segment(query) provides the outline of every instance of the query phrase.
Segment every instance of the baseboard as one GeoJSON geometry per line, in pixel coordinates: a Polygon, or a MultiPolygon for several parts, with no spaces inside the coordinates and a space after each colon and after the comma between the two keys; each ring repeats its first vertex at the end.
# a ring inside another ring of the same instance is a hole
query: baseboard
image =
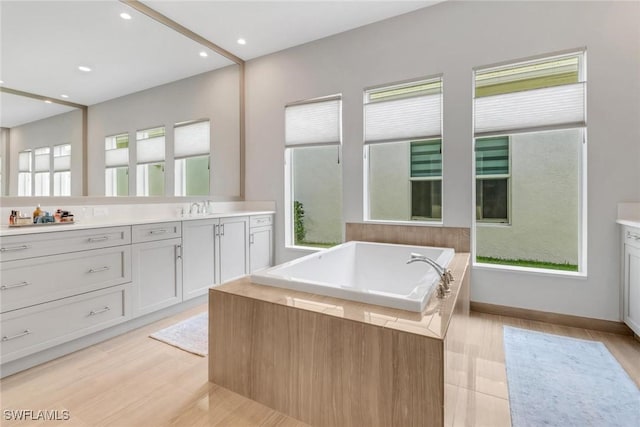
{"type": "Polygon", "coordinates": [[[520,318],[528,320],[546,322],[565,326],[589,329],[598,331],[623,335],[633,335],[633,331],[624,323],[620,322],[569,315],[540,311],[521,308],[504,306],[472,301],[469,306],[472,311],[510,317],[520,318]]]}

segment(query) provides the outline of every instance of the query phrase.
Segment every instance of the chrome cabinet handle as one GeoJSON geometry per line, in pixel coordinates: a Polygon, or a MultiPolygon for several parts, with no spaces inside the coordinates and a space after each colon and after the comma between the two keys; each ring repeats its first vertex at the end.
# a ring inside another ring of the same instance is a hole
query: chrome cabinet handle
{"type": "Polygon", "coordinates": [[[8,285],[4,285],[0,286],[0,290],[4,290],[21,287],[29,285],[30,283],[26,281],[24,281],[17,283],[8,285]]]}
{"type": "Polygon", "coordinates": [[[627,234],[627,238],[633,239],[637,241],[640,240],[640,235],[628,231],[627,234]]]}
{"type": "Polygon", "coordinates": [[[176,259],[182,259],[182,245],[175,245],[176,251],[176,259]]]}
{"type": "Polygon", "coordinates": [[[110,307],[108,306],[103,307],[105,308],[90,311],[89,314],[89,316],[94,316],[105,312],[110,311],[110,307]]]}
{"type": "Polygon", "coordinates": [[[149,233],[150,235],[159,234],[163,234],[167,233],[167,230],[165,229],[157,229],[155,230],[150,230],[149,233]]]}
{"type": "Polygon", "coordinates": [[[221,234],[219,235],[224,236],[224,224],[222,224],[221,226],[220,224],[221,234]]]}
{"type": "Polygon", "coordinates": [[[214,225],[214,236],[218,236],[220,235],[219,232],[219,227],[221,226],[217,225],[214,225]]]}
{"type": "Polygon", "coordinates": [[[95,273],[110,270],[111,267],[109,266],[103,266],[105,267],[92,268],[87,272],[89,273],[95,273]]]}
{"type": "Polygon", "coordinates": [[[25,329],[24,332],[11,336],[3,336],[2,339],[3,342],[18,338],[28,335],[32,332],[29,331],[29,329],[25,329]]]}
{"type": "Polygon", "coordinates": [[[254,244],[254,234],[252,233],[251,232],[249,242],[250,244],[254,244]]]}
{"type": "Polygon", "coordinates": [[[28,245],[19,245],[21,246],[9,247],[4,247],[0,248],[0,252],[16,251],[29,249],[32,246],[28,245]]]}
{"type": "Polygon", "coordinates": [[[98,242],[110,240],[108,236],[101,236],[99,237],[92,237],[88,238],[88,242],[92,243],[94,242],[98,242]]]}

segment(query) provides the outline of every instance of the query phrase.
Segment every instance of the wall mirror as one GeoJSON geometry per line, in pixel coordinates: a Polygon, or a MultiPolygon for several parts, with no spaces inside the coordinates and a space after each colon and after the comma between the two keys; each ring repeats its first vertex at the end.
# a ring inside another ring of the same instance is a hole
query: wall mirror
{"type": "Polygon", "coordinates": [[[6,196],[31,195],[105,196],[111,178],[107,170],[115,153],[107,153],[110,137],[126,134],[128,138],[125,180],[128,185],[128,195],[188,196],[200,195],[227,201],[242,197],[243,156],[242,125],[242,106],[243,62],[196,35],[138,1],[123,2],[112,0],[95,2],[44,1],[1,1],[0,6],[0,60],[2,145],[0,149],[1,193],[6,196]],[[203,137],[193,137],[195,129],[209,139],[209,153],[203,137]],[[204,186],[203,166],[209,170],[209,184],[204,186]],[[154,179],[162,182],[161,188],[153,184],[154,179]],[[162,169],[162,175],[147,172],[162,169]],[[164,146],[150,144],[161,140],[164,146]],[[145,147],[154,147],[152,155],[145,147]],[[197,164],[201,173],[193,172],[197,164]]]}

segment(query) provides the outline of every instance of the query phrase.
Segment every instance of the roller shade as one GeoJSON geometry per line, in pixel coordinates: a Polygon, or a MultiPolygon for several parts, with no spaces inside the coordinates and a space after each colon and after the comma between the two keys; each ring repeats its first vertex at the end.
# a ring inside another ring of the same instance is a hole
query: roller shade
{"type": "Polygon", "coordinates": [[[34,172],[49,172],[50,168],[50,151],[47,147],[47,149],[37,149],[34,154],[35,154],[34,159],[34,172]]]}
{"type": "Polygon", "coordinates": [[[509,175],[509,137],[495,137],[493,138],[482,138],[476,139],[475,144],[476,170],[476,175],[509,175]]]}
{"type": "Polygon", "coordinates": [[[165,134],[164,127],[149,129],[137,132],[136,144],[137,164],[145,164],[163,162],[165,159],[165,134]]]}
{"type": "Polygon", "coordinates": [[[442,176],[442,165],[441,142],[439,139],[434,141],[428,141],[412,142],[410,150],[411,162],[411,178],[422,177],[438,177],[442,176]]]}
{"type": "Polygon", "coordinates": [[[70,155],[71,147],[69,143],[64,145],[54,146],[54,160],[53,158],[54,171],[65,171],[70,170],[70,155]]]}
{"type": "Polygon", "coordinates": [[[18,167],[19,172],[31,172],[31,151],[30,151],[19,152],[18,167]]]}
{"type": "Polygon", "coordinates": [[[340,144],[341,140],[341,98],[334,98],[312,101],[304,103],[290,105],[285,107],[285,143],[286,147],[312,145],[329,145],[340,144]]]}
{"type": "Polygon", "coordinates": [[[208,120],[184,125],[176,126],[174,130],[174,138],[175,142],[174,151],[174,159],[206,155],[210,154],[210,123],[208,120]]]}
{"type": "Polygon", "coordinates": [[[373,143],[415,139],[436,138],[441,136],[441,116],[442,94],[436,94],[368,103],[364,106],[365,124],[365,144],[373,143]]]}
{"type": "Polygon", "coordinates": [[[129,165],[129,148],[120,148],[118,149],[105,150],[105,163],[106,167],[120,167],[129,165]]]}
{"type": "Polygon", "coordinates": [[[586,126],[585,105],[585,82],[565,85],[475,98],[475,136],[499,132],[520,131],[550,128],[569,128],[586,126]]]}

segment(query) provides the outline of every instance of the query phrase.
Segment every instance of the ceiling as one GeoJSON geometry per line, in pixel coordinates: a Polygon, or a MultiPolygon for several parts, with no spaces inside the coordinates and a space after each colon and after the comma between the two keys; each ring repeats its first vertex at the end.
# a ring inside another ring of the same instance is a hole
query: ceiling
{"type": "MultiPolygon", "coordinates": [[[[2,1],[0,5],[0,79],[5,87],[59,99],[65,94],[68,101],[85,105],[92,105],[128,94],[233,64],[231,60],[222,57],[169,28],[154,21],[119,1],[2,1]],[[80,65],[89,66],[93,71],[85,72],[77,70],[80,65]],[[119,16],[124,11],[133,19],[125,20],[119,16]],[[199,56],[202,51],[208,52],[207,58],[199,56]]],[[[441,1],[143,1],[147,5],[244,60],[251,59],[435,4],[441,1]],[[246,38],[246,45],[237,44],[237,38],[246,38]]],[[[10,127],[58,114],[62,111],[58,106],[37,100],[25,100],[2,93],[0,97],[0,127],[10,127]]]]}

